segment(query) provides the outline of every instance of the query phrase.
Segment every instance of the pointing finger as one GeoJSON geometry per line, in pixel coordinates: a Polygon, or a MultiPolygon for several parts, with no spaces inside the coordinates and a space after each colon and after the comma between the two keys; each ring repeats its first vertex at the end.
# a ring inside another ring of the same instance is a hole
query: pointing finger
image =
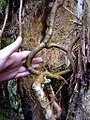
{"type": "Polygon", "coordinates": [[[19,36],[16,40],[16,41],[6,47],[0,51],[0,55],[5,58],[8,58],[13,52],[18,50],[21,44],[22,40],[23,39],[19,36]]]}

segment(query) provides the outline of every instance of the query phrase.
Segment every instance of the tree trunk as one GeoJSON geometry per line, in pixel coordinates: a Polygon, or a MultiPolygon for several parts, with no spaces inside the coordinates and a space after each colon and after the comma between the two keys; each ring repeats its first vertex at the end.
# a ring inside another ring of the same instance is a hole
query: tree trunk
{"type": "Polygon", "coordinates": [[[90,72],[90,68],[89,65],[90,67],[89,59],[90,57],[89,50],[90,52],[89,48],[90,50],[89,43],[90,43],[89,34],[90,29],[89,28],[89,18],[90,20],[89,15],[90,8],[89,6],[90,2],[87,0],[85,1],[84,2],[83,14],[82,18],[83,22],[83,26],[82,31],[83,29],[82,36],[84,37],[81,37],[80,42],[80,48],[78,58],[78,65],[76,70],[75,79],[72,80],[76,80],[76,81],[73,92],[70,98],[67,119],[74,120],[89,120],[90,118],[90,109],[89,105],[90,97],[89,98],[90,92],[89,94],[90,88],[89,81],[90,77],[89,72],[90,72]]]}
{"type": "MultiPolygon", "coordinates": [[[[23,35],[24,40],[23,45],[23,49],[27,49],[27,48],[31,50],[34,47],[41,42],[44,37],[46,33],[47,23],[48,16],[50,13],[51,8],[53,5],[53,1],[48,1],[40,0],[38,1],[32,2],[28,2],[28,4],[26,4],[28,14],[27,14],[25,19],[24,20],[25,24],[23,26],[23,35]]],[[[32,90],[32,83],[33,85],[32,79],[36,79],[36,77],[34,78],[30,77],[24,78],[21,79],[19,83],[19,87],[21,98],[23,111],[25,119],[26,120],[41,120],[46,119],[41,106],[32,90]]],[[[51,42],[55,42],[55,41],[63,44],[63,39],[65,35],[66,37],[70,29],[74,29],[73,28],[73,26],[70,28],[70,24],[68,19],[72,17],[73,20],[73,16],[64,11],[64,9],[63,8],[59,8],[56,15],[54,29],[53,34],[51,40],[51,42]],[[62,27],[61,29],[62,24],[66,24],[62,27]],[[65,25],[67,26],[67,30],[66,31],[65,25]],[[63,18],[63,11],[65,15],[63,18]],[[61,37],[61,41],[60,42],[59,37],[61,37]],[[67,22],[67,23],[64,22],[68,21],[67,22]]],[[[64,59],[65,55],[58,50],[56,49],[52,50],[42,50],[40,54],[39,52],[39,56],[42,56],[45,62],[44,64],[43,62],[43,66],[45,65],[48,70],[54,69],[56,67],[60,64],[61,64],[63,60],[61,60],[61,58],[64,59]]],[[[62,95],[63,97],[62,102],[63,110],[64,110],[61,117],[57,118],[60,119],[65,119],[67,112],[67,92],[64,90],[67,90],[67,85],[63,88],[65,93],[64,94],[62,89],[62,95]]],[[[70,1],[72,2],[72,5],[69,4],[71,3],[67,1],[66,0],[65,5],[71,7],[72,10],[72,7],[70,6],[74,6],[74,1],[70,1]]],[[[66,48],[68,49],[68,45],[67,47],[66,44],[69,44],[70,41],[68,39],[67,43],[65,43],[66,48]]],[[[58,90],[57,84],[61,84],[57,82],[55,87],[57,87],[54,89],[58,90]]],[[[59,100],[58,101],[59,103],[59,100]]]]}
{"type": "MultiPolygon", "coordinates": [[[[90,85],[89,81],[90,77],[90,38],[90,4],[89,0],[78,0],[78,2],[75,0],[64,0],[66,1],[61,0],[61,6],[57,9],[53,28],[53,32],[51,36],[49,43],[55,43],[61,46],[55,48],[49,49],[43,49],[36,55],[42,57],[44,61],[41,65],[39,69],[41,72],[41,76],[43,75],[46,70],[51,73],[49,77],[44,76],[43,80],[44,79],[52,81],[48,83],[44,83],[37,82],[40,86],[41,93],[38,95],[35,90],[33,86],[34,86],[37,80],[42,77],[31,75],[27,77],[24,77],[12,82],[9,81],[6,85],[7,87],[7,93],[9,92],[8,96],[8,100],[11,107],[11,109],[13,105],[13,101],[10,95],[13,92],[9,90],[11,90],[18,87],[18,90],[14,89],[19,94],[15,94],[14,99],[14,103],[16,99],[19,103],[18,108],[13,107],[12,114],[16,112],[18,113],[13,116],[17,115],[12,119],[36,120],[66,120],[64,119],[71,120],[89,120],[90,118],[90,104],[90,85]],[[63,74],[59,79],[57,73],[63,70],[67,70],[65,69],[70,68],[70,72],[64,75],[63,74]],[[75,37],[77,37],[79,32],[80,32],[79,40],[74,43],[75,37]],[[23,118],[18,117],[20,114],[20,110],[23,111],[23,118]],[[42,107],[41,102],[46,102],[46,108],[42,107]],[[40,94],[43,93],[44,98],[40,101],[40,94]],[[56,73],[57,78],[49,78],[56,73]],[[46,111],[49,107],[48,118],[46,116],[46,111]],[[72,43],[75,44],[71,47],[72,43]],[[50,88],[53,90],[49,91],[49,89],[50,88]],[[83,8],[83,14],[81,13],[83,8]],[[66,79],[62,79],[62,77],[65,78],[66,79]],[[44,88],[42,87],[44,84],[44,88]],[[51,119],[50,114],[52,117],[51,119]]],[[[50,20],[50,12],[55,4],[55,0],[23,0],[22,21],[22,27],[23,39],[22,50],[32,50],[39,45],[47,34],[50,27],[53,25],[49,26],[50,20]]],[[[19,34],[18,19],[19,5],[19,1],[15,0],[9,0],[10,7],[9,14],[9,20],[3,35],[1,44],[5,47],[5,44],[9,44],[14,41],[19,34]],[[10,37],[9,43],[7,42],[10,37]]],[[[53,15],[52,18],[53,20],[53,15]]]]}

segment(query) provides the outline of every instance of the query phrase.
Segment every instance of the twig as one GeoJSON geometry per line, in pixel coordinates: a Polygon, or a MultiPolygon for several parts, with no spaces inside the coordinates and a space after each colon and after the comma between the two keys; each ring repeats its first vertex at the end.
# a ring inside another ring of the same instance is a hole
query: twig
{"type": "Polygon", "coordinates": [[[73,33],[80,29],[76,28],[71,31],[69,33],[64,39],[66,40],[68,38],[72,35],[75,34],[73,33]]]}
{"type": "MultiPolygon", "coordinates": [[[[69,47],[69,50],[72,51],[73,47],[78,40],[80,39],[80,34],[82,33],[79,33],[76,37],[74,41],[73,41],[69,47]]],[[[81,32],[80,30],[79,32],[81,32]]]]}
{"type": "Polygon", "coordinates": [[[67,81],[63,78],[65,77],[60,76],[63,74],[63,75],[70,72],[72,70],[67,69],[69,70],[65,70],[65,73],[63,69],[63,73],[61,70],[61,75],[59,71],[59,74],[55,73],[53,74],[46,70],[45,72],[39,73],[41,74],[37,77],[36,81],[39,81],[41,83],[45,82],[45,81],[44,77],[53,78],[62,80],[66,83],[64,84],[67,84],[67,81]]]}
{"type": "Polygon", "coordinates": [[[5,28],[8,17],[9,8],[9,4],[7,4],[5,16],[4,23],[2,29],[2,34],[5,28]]]}
{"type": "Polygon", "coordinates": [[[72,22],[77,25],[82,26],[82,23],[75,20],[70,20],[70,22],[72,22]]]}
{"type": "Polygon", "coordinates": [[[79,43],[78,45],[77,45],[74,47],[73,47],[72,51],[74,51],[81,46],[80,45],[79,43]]]}
{"type": "Polygon", "coordinates": [[[56,93],[54,97],[56,96],[65,84],[64,82],[63,85],[59,87],[59,88],[56,93]]]}
{"type": "Polygon", "coordinates": [[[67,56],[70,61],[72,68],[73,72],[75,72],[76,66],[75,68],[75,63],[72,56],[72,51],[73,47],[78,40],[79,40],[80,36],[80,34],[78,34],[75,39],[70,45],[67,53],[67,56]]]}
{"type": "Polygon", "coordinates": [[[53,30],[54,23],[55,19],[56,12],[58,8],[61,4],[60,5],[60,0],[57,0],[55,1],[50,14],[49,20],[49,24],[46,31],[47,31],[46,35],[43,40],[42,43],[41,43],[35,48],[31,51],[27,59],[26,64],[27,67],[30,72],[32,72],[32,73],[37,75],[36,71],[37,72],[35,69],[31,68],[31,65],[32,59],[38,52],[44,48],[45,48],[51,37],[53,30]]]}
{"type": "Polygon", "coordinates": [[[58,69],[65,65],[65,63],[63,61],[60,65],[53,68],[52,69],[57,71],[58,69]]]}
{"type": "Polygon", "coordinates": [[[57,73],[54,74],[58,76],[60,76],[58,75],[62,76],[68,73],[72,72],[72,69],[68,68],[66,69],[61,71],[57,73]]]}
{"type": "MultiPolygon", "coordinates": [[[[55,118],[59,118],[62,112],[62,109],[61,108],[55,100],[54,98],[53,101],[51,105],[51,109],[52,111],[55,110],[57,112],[54,113],[53,111],[55,118]],[[54,106],[54,110],[53,108],[54,106]]],[[[47,99],[48,97],[51,98],[51,101],[54,95],[54,91],[51,85],[50,84],[46,84],[46,91],[48,92],[48,96],[47,99]]],[[[46,108],[47,110],[47,107],[46,108]]]]}
{"type": "Polygon", "coordinates": [[[67,56],[70,61],[73,71],[74,73],[75,68],[75,64],[71,53],[72,51],[73,46],[75,43],[79,38],[79,35],[75,40],[70,46],[68,50],[66,50],[59,45],[53,43],[47,46],[48,49],[52,47],[58,48],[59,49],[63,51],[67,54],[67,56]]]}
{"type": "Polygon", "coordinates": [[[5,11],[5,17],[2,29],[0,31],[0,40],[1,42],[2,35],[4,31],[8,17],[9,8],[9,4],[8,3],[5,11]]]}
{"type": "Polygon", "coordinates": [[[49,103],[47,106],[48,108],[48,105],[49,105],[53,102],[56,97],[56,96],[65,84],[64,82],[63,85],[59,87],[59,88],[56,93],[53,97],[52,99],[49,103]]]}
{"type": "Polygon", "coordinates": [[[22,20],[21,20],[22,8],[23,0],[20,0],[20,4],[19,13],[19,35],[22,36],[22,20]]]}
{"type": "Polygon", "coordinates": [[[57,113],[55,114],[55,118],[58,118],[56,119],[60,118],[60,117],[62,113],[62,109],[61,108],[55,100],[53,102],[54,109],[55,109],[57,113]]]}
{"type": "Polygon", "coordinates": [[[54,43],[50,43],[52,44],[47,45],[47,49],[49,49],[53,47],[58,48],[66,53],[68,53],[66,52],[68,51],[59,45],[54,43]]]}
{"type": "Polygon", "coordinates": [[[63,8],[67,11],[74,16],[82,23],[82,20],[81,19],[76,16],[78,15],[76,15],[69,9],[64,5],[63,4],[63,8]]]}
{"type": "Polygon", "coordinates": [[[51,37],[53,30],[55,18],[56,12],[59,6],[62,6],[62,4],[60,4],[60,0],[56,0],[54,3],[53,7],[52,7],[49,19],[47,22],[47,24],[49,27],[47,29],[47,33],[43,41],[46,45],[49,41],[51,37]],[[48,24],[49,21],[49,26],[48,24]]]}

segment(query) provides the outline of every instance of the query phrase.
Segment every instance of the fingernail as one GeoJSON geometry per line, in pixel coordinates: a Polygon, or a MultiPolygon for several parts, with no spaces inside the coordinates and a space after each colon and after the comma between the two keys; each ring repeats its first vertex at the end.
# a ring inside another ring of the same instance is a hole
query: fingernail
{"type": "Polygon", "coordinates": [[[39,61],[42,62],[44,60],[41,58],[39,58],[39,61]]]}

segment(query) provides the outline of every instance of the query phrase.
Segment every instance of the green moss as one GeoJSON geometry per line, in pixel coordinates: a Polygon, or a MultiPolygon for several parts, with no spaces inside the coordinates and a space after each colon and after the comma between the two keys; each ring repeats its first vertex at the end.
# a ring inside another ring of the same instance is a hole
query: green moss
{"type": "Polygon", "coordinates": [[[13,42],[12,39],[10,39],[6,38],[8,39],[3,39],[2,44],[2,48],[3,48],[9,45],[13,42]]]}
{"type": "Polygon", "coordinates": [[[2,12],[2,11],[6,6],[6,0],[0,0],[0,12],[2,12]]]}
{"type": "Polygon", "coordinates": [[[10,119],[4,118],[0,113],[0,120],[8,120],[10,119]]]}
{"type": "Polygon", "coordinates": [[[51,70],[51,72],[53,75],[56,71],[55,70],[51,70]]]}

